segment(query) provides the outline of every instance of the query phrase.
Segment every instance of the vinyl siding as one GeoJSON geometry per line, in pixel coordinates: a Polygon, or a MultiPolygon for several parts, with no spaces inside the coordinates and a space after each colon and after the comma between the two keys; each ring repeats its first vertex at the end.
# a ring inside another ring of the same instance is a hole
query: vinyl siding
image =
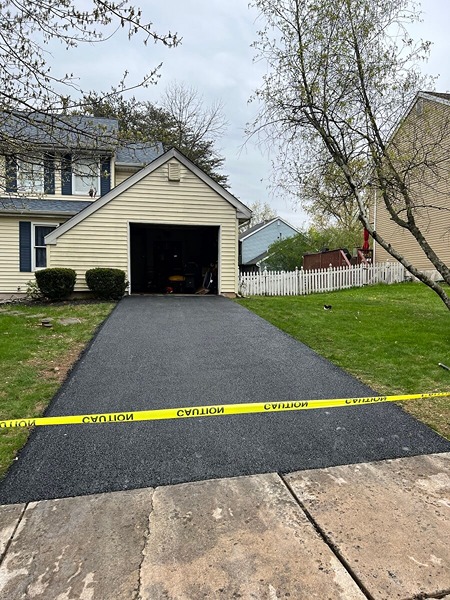
{"type": "Polygon", "coordinates": [[[297,234],[295,230],[282,221],[277,220],[252,234],[246,239],[242,241],[242,262],[247,263],[267,251],[270,245],[279,240],[283,239],[287,239],[297,234]]]}
{"type": "MultiPolygon", "coordinates": [[[[22,215],[20,216],[0,216],[0,254],[1,258],[0,281],[0,294],[6,294],[11,295],[26,292],[27,282],[34,279],[34,272],[20,272],[19,267],[19,221],[29,221],[35,224],[60,224],[66,219],[44,218],[34,218],[30,216],[22,215]]],[[[48,248],[47,250],[47,260],[48,258],[48,248]]]]}
{"type": "MultiPolygon", "coordinates": [[[[423,206],[415,209],[415,219],[434,251],[446,264],[450,264],[450,106],[423,100],[423,115],[418,115],[413,109],[395,138],[400,157],[408,159],[408,147],[417,149],[416,164],[422,161],[436,164],[436,172],[432,173],[429,168],[418,168],[414,179],[408,181],[410,191],[417,206],[423,206]]],[[[376,230],[396,249],[420,269],[430,271],[435,270],[432,264],[427,258],[414,237],[408,232],[394,223],[383,204],[379,201],[376,208],[376,230]]],[[[391,255],[376,243],[375,260],[379,262],[394,260],[391,255]]]]}
{"type": "Polygon", "coordinates": [[[219,241],[219,290],[224,293],[237,291],[237,247],[238,225],[235,208],[231,205],[180,163],[181,182],[168,182],[168,162],[150,174],[58,238],[56,245],[49,247],[50,263],[52,267],[63,266],[74,268],[78,272],[77,290],[85,290],[84,274],[88,269],[100,266],[124,269],[129,279],[128,251],[129,245],[129,223],[146,223],[176,225],[191,225],[220,226],[219,241]]]}
{"type": "Polygon", "coordinates": [[[121,169],[116,168],[115,173],[115,185],[117,186],[129,177],[135,174],[138,169],[127,169],[119,168],[121,169]]]}

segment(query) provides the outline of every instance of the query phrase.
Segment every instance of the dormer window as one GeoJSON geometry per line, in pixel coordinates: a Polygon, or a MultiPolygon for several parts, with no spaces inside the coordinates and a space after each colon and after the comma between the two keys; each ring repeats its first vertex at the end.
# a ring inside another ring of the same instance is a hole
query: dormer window
{"type": "Polygon", "coordinates": [[[24,193],[40,194],[44,193],[44,169],[43,160],[36,157],[31,157],[27,160],[21,159],[17,159],[17,191],[24,193]]]}
{"type": "Polygon", "coordinates": [[[76,195],[84,195],[94,198],[100,194],[100,165],[98,161],[90,158],[81,158],[79,159],[74,159],[72,165],[72,193],[76,195]]]}

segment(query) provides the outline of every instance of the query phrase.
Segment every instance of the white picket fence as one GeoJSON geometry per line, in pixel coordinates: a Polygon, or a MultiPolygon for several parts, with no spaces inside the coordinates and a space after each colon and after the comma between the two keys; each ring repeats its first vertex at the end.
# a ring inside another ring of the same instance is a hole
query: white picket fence
{"type": "Polygon", "coordinates": [[[271,296],[304,295],[313,293],[326,292],[380,283],[396,283],[404,281],[406,270],[400,263],[387,263],[369,264],[362,264],[351,267],[331,267],[327,269],[311,270],[304,271],[303,268],[290,272],[280,271],[266,271],[247,273],[239,272],[239,291],[242,296],[271,296]]]}

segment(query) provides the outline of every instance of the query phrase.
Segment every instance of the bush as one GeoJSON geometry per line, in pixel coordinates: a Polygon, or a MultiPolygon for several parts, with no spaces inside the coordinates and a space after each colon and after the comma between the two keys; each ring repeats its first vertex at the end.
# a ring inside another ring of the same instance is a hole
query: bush
{"type": "Polygon", "coordinates": [[[36,281],[40,291],[45,298],[52,300],[60,300],[67,299],[73,292],[76,280],[76,273],[73,269],[67,268],[50,268],[36,271],[35,275],[36,281]]]}
{"type": "Polygon", "coordinates": [[[101,299],[108,299],[119,300],[124,294],[128,284],[125,278],[125,272],[119,269],[113,268],[94,268],[87,271],[85,276],[88,287],[93,292],[95,296],[101,299]]]}
{"type": "Polygon", "coordinates": [[[40,290],[36,280],[29,280],[26,285],[27,285],[26,292],[26,299],[34,301],[38,301],[43,299],[43,296],[40,290]]]}

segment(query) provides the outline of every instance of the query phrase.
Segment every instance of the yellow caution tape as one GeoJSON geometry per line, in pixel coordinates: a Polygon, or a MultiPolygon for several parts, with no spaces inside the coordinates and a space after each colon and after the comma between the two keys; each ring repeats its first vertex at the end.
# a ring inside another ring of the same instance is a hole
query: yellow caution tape
{"type": "Polygon", "coordinates": [[[412,400],[416,400],[450,396],[450,392],[438,392],[436,393],[367,397],[336,399],[288,401],[256,403],[226,404],[139,411],[130,411],[110,413],[86,414],[66,416],[43,417],[22,419],[16,419],[0,421],[0,428],[23,428],[41,426],[79,424],[120,423],[173,419],[207,417],[254,413],[267,413],[329,408],[412,400]]]}

